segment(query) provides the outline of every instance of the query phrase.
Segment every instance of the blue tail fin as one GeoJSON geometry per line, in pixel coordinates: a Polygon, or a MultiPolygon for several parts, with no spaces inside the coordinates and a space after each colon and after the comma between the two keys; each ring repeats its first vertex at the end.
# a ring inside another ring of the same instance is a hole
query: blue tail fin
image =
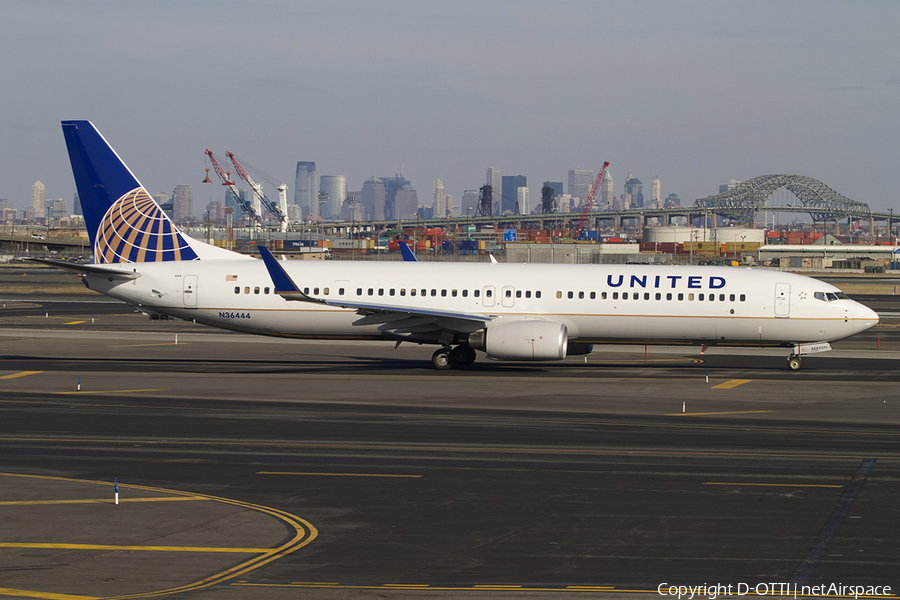
{"type": "Polygon", "coordinates": [[[147,262],[185,260],[197,260],[198,256],[192,247],[95,127],[88,121],[63,121],[62,126],[77,188],[96,263],[147,262]]]}

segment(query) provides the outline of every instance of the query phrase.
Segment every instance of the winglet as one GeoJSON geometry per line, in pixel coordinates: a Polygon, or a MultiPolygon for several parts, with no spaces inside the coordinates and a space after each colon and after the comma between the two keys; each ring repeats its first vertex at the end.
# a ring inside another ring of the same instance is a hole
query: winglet
{"type": "Polygon", "coordinates": [[[418,262],[414,254],[405,241],[399,241],[398,244],[404,261],[413,262],[418,262]]]}
{"type": "Polygon", "coordinates": [[[268,272],[273,282],[275,293],[288,300],[312,302],[322,302],[303,293],[286,272],[268,248],[261,245],[257,247],[268,272]]]}

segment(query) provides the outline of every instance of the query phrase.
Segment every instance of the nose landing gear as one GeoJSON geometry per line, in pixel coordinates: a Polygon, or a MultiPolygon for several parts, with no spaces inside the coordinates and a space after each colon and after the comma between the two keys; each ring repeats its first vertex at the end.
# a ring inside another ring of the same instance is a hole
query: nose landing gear
{"type": "Polygon", "coordinates": [[[788,365],[790,370],[795,371],[800,371],[802,364],[800,356],[796,354],[791,354],[788,358],[788,365]]]}

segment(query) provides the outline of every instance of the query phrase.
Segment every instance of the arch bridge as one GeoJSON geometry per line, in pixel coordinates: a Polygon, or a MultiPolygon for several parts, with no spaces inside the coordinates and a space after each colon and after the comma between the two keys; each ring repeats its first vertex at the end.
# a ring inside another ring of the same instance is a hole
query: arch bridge
{"type": "MultiPolygon", "coordinates": [[[[829,222],[851,218],[871,217],[872,213],[867,204],[849,199],[818,180],[809,177],[797,175],[763,175],[745,181],[724,193],[695,201],[695,206],[731,219],[735,221],[749,222],[754,220],[756,213],[766,207],[768,198],[779,189],[785,188],[791,192],[800,200],[802,208],[810,209],[809,213],[814,222],[829,222]]],[[[799,209],[793,212],[807,212],[799,209]]]]}

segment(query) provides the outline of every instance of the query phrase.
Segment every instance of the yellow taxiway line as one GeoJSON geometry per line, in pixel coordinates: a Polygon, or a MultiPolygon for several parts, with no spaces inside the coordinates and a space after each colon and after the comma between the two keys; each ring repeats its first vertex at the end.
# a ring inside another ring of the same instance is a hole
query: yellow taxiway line
{"type": "Polygon", "coordinates": [[[23,371],[14,373],[2,376],[0,376],[0,379],[11,379],[28,376],[36,374],[42,373],[42,371],[23,371]]]}

